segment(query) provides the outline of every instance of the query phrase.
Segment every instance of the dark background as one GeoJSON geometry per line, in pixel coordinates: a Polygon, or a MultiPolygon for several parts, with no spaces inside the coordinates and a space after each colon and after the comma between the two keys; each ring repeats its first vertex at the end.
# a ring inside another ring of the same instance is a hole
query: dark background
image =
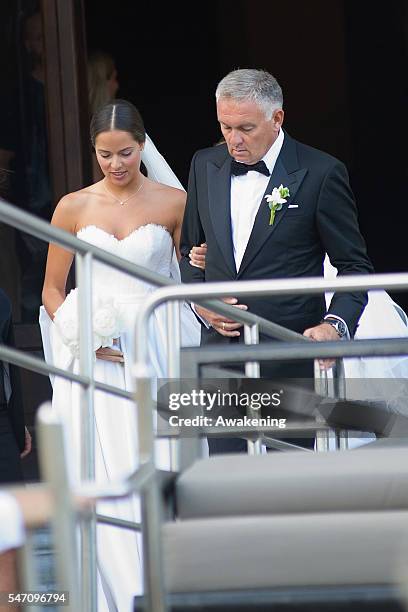
{"type": "MultiPolygon", "coordinates": [[[[346,163],[358,204],[361,225],[376,272],[404,271],[408,268],[405,247],[407,237],[407,163],[406,148],[408,4],[406,0],[393,0],[379,4],[349,0],[288,0],[284,3],[264,0],[150,3],[121,0],[113,10],[112,3],[104,0],[85,0],[87,41],[90,49],[98,48],[111,52],[118,67],[120,90],[117,94],[134,102],[142,112],[148,131],[185,186],[190,162],[194,150],[214,144],[220,136],[215,114],[214,91],[217,83],[230,69],[246,67],[265,68],[277,77],[284,91],[285,128],[293,137],[331,153],[346,163]]],[[[394,296],[407,309],[408,296],[394,296]]]]}

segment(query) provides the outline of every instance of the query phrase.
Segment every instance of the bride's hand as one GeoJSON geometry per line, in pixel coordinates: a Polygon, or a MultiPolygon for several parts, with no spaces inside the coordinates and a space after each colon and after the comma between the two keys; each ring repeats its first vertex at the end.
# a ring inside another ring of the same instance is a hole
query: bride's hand
{"type": "MultiPolygon", "coordinates": [[[[107,347],[103,348],[102,347],[96,350],[96,357],[99,359],[120,363],[124,363],[124,359],[123,352],[117,349],[111,347],[107,347]]],[[[114,339],[113,344],[117,346],[119,345],[118,340],[114,339]]]]}
{"type": "Polygon", "coordinates": [[[204,243],[199,246],[193,246],[189,253],[190,261],[190,265],[200,268],[204,270],[205,268],[205,263],[207,251],[207,245],[208,244],[204,243]]]}

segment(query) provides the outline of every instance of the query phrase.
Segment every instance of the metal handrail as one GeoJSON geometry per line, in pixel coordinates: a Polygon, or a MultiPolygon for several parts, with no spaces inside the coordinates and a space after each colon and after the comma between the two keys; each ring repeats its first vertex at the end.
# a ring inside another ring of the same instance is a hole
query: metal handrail
{"type": "MultiPolygon", "coordinates": [[[[33,550],[31,545],[31,530],[51,522],[54,546],[56,550],[56,569],[57,589],[68,593],[69,603],[63,607],[72,612],[82,609],[80,602],[78,556],[78,542],[75,529],[75,521],[87,519],[98,500],[119,499],[140,492],[155,472],[154,466],[145,464],[139,468],[138,472],[127,479],[117,487],[111,487],[109,491],[90,482],[72,488],[69,483],[62,422],[50,403],[46,402],[39,409],[37,415],[39,446],[39,457],[41,472],[45,482],[27,487],[9,486],[0,489],[12,494],[30,495],[30,489],[35,492],[36,500],[40,494],[47,500],[46,509],[42,511],[42,516],[36,511],[28,517],[26,526],[27,534],[20,558],[20,569],[24,570],[22,574],[22,590],[37,590],[36,576],[32,563],[33,550]]],[[[141,529],[138,524],[110,517],[100,516],[101,523],[113,524],[117,527],[133,530],[141,529]]],[[[29,503],[25,502],[26,509],[29,503]]]]}
{"type": "MultiPolygon", "coordinates": [[[[67,371],[47,363],[44,360],[28,355],[20,350],[16,349],[0,344],[0,360],[10,363],[31,371],[47,376],[51,374],[85,386],[89,385],[91,381],[89,377],[67,371]]],[[[106,383],[95,381],[95,389],[127,399],[133,399],[132,393],[106,383]]]]}
{"type": "MultiPolygon", "coordinates": [[[[208,283],[204,286],[178,285],[170,280],[78,239],[38,218],[0,201],[0,219],[41,239],[59,244],[69,250],[78,252],[82,258],[79,263],[83,264],[83,281],[89,281],[88,292],[84,296],[87,323],[89,328],[89,289],[91,281],[90,268],[92,257],[108,265],[160,287],[155,293],[147,297],[139,313],[136,329],[136,363],[134,367],[134,375],[137,386],[136,399],[138,403],[140,420],[139,443],[142,464],[128,479],[110,483],[105,487],[94,486],[94,492],[106,496],[131,494],[143,481],[144,495],[144,520],[147,516],[157,526],[160,521],[158,489],[154,476],[154,461],[151,380],[145,342],[148,319],[156,306],[166,301],[179,300],[189,297],[196,302],[243,323],[247,326],[252,325],[283,340],[296,339],[303,344],[302,349],[304,355],[313,358],[318,348],[315,343],[305,341],[302,335],[278,327],[250,313],[240,311],[229,305],[213,300],[208,300],[208,296],[217,297],[228,295],[240,296],[257,295],[285,295],[297,293],[317,293],[327,290],[345,291],[381,288],[408,289],[408,274],[343,277],[328,281],[320,278],[281,280],[208,283]]],[[[157,569],[157,576],[149,587],[147,597],[153,598],[153,605],[157,611],[165,609],[161,579],[159,534],[157,532],[151,542],[145,540],[149,570],[157,569]]],[[[92,372],[85,375],[82,371],[76,380],[83,388],[98,387],[98,383],[93,378],[92,372]]],[[[95,593],[90,600],[82,600],[83,609],[95,610],[95,593]]],[[[0,357],[17,359],[11,348],[3,351],[0,345],[0,357]]],[[[51,372],[60,375],[62,370],[45,365],[41,367],[41,373],[51,372]]],[[[25,361],[26,367],[33,368],[44,361],[31,358],[33,362],[25,361]]],[[[88,337],[83,353],[92,353],[88,337]]],[[[83,483],[82,488],[92,491],[92,483],[83,483]]],[[[114,388],[107,385],[105,390],[112,392],[114,388]]],[[[335,343],[339,348],[348,343],[335,343]]],[[[87,586],[94,588],[92,581],[87,586]]],[[[70,378],[64,371],[64,378],[70,378]]],[[[254,353],[253,360],[257,358],[254,353]]]]}
{"type": "Polygon", "coordinates": [[[72,252],[77,252],[83,255],[91,253],[94,258],[112,267],[141,279],[155,286],[173,285],[174,282],[163,276],[106,251],[74,236],[70,233],[49,224],[50,223],[5,202],[4,200],[0,199],[0,220],[24,232],[26,232],[44,241],[54,243],[72,252]]]}
{"type": "MultiPolygon", "coordinates": [[[[397,273],[395,274],[380,274],[351,276],[344,276],[329,280],[318,277],[312,277],[297,279],[278,279],[232,282],[209,282],[191,285],[174,285],[170,287],[162,287],[146,297],[137,314],[135,342],[135,349],[136,361],[144,365],[147,361],[147,340],[148,320],[153,311],[160,305],[166,302],[188,299],[206,307],[210,304],[213,309],[220,314],[227,314],[227,305],[205,299],[209,297],[221,297],[227,295],[234,295],[235,297],[288,295],[292,294],[319,294],[327,291],[346,292],[358,290],[362,291],[383,288],[398,290],[408,289],[408,273],[397,273]]],[[[309,342],[304,344],[303,353],[313,359],[316,354],[316,348],[312,348],[314,343],[309,342]]],[[[237,321],[243,314],[248,315],[235,308],[237,321]]],[[[340,347],[335,356],[342,356],[342,351],[340,347]]],[[[305,339],[300,334],[296,334],[296,339],[305,339]]]]}
{"type": "MultiPolygon", "coordinates": [[[[153,285],[162,287],[178,285],[173,280],[123,259],[93,245],[83,241],[65,231],[50,225],[49,223],[0,199],[0,219],[16,228],[26,232],[43,240],[55,243],[69,250],[77,253],[77,264],[78,276],[83,276],[84,283],[79,283],[80,294],[79,299],[84,308],[80,310],[81,331],[85,331],[82,337],[86,337],[90,329],[89,321],[90,317],[89,310],[91,280],[91,273],[92,257],[116,269],[129,274],[153,285]],[[81,293],[81,288],[88,293],[86,298],[82,300],[81,293]],[[84,324],[82,320],[89,319],[84,324]],[[83,268],[88,268],[82,273],[83,268]]],[[[0,358],[44,375],[53,374],[78,383],[82,386],[83,393],[92,395],[91,387],[115,395],[129,399],[131,395],[127,392],[119,388],[94,381],[92,376],[84,375],[85,370],[91,367],[89,360],[90,351],[86,347],[90,342],[90,338],[86,338],[80,358],[82,363],[79,376],[47,364],[41,359],[26,355],[19,357],[17,353],[7,347],[0,345],[0,358]]],[[[257,325],[261,332],[276,339],[306,341],[304,337],[297,333],[286,329],[252,313],[244,312],[222,302],[214,300],[206,303],[207,306],[246,325],[257,325]]],[[[89,430],[89,424],[93,419],[92,414],[84,419],[84,429],[89,430]]],[[[174,356],[177,346],[172,346],[173,353],[169,353],[169,361],[174,356]]],[[[93,475],[87,470],[84,475],[89,478],[93,475]]],[[[177,376],[178,368],[173,373],[177,376]]],[[[85,465],[90,465],[86,460],[85,465]]]]}
{"type": "MultiPolygon", "coordinates": [[[[92,270],[93,258],[120,271],[133,276],[155,286],[164,286],[175,285],[174,281],[103,250],[51,225],[47,222],[0,199],[0,219],[11,226],[45,241],[54,243],[76,254],[79,298],[79,321],[81,342],[80,347],[80,374],[76,375],[48,365],[41,359],[27,356],[18,355],[18,351],[0,345],[0,358],[45,375],[51,373],[57,376],[62,376],[80,385],[81,401],[84,407],[81,413],[81,430],[86,443],[81,446],[81,478],[87,480],[94,478],[95,472],[94,445],[94,419],[93,396],[96,388],[118,396],[129,398],[129,394],[121,389],[95,381],[93,374],[92,347],[92,270]]],[[[82,532],[82,570],[80,574],[83,582],[81,607],[90,611],[96,610],[96,513],[84,519],[81,526],[82,532]]],[[[265,333],[271,333],[271,323],[254,315],[244,313],[244,322],[260,326],[265,333]]],[[[238,319],[241,313],[229,305],[229,315],[238,319]]],[[[177,310],[172,310],[169,315],[175,315],[177,310]]],[[[172,375],[178,376],[176,368],[172,375]]],[[[146,439],[139,448],[143,449],[146,439]]]]}
{"type": "MultiPolygon", "coordinates": [[[[80,372],[79,376],[48,365],[38,358],[26,356],[20,359],[16,353],[0,345],[0,358],[43,374],[53,374],[81,384],[81,395],[88,398],[83,404],[88,408],[83,414],[83,427],[88,444],[82,448],[82,478],[93,478],[93,473],[90,458],[94,455],[93,448],[94,444],[92,427],[93,417],[93,389],[98,389],[114,395],[130,399],[130,394],[122,389],[94,381],[93,376],[88,376],[93,368],[90,358],[89,346],[92,344],[90,335],[91,323],[91,277],[92,257],[123,272],[130,274],[156,286],[178,286],[175,282],[163,276],[132,263],[85,242],[37,217],[8,204],[0,199],[0,219],[41,239],[52,242],[77,253],[77,269],[78,277],[84,279],[79,283],[80,319],[81,337],[80,372]],[[82,297],[82,291],[86,294],[82,297]]],[[[210,300],[203,304],[219,313],[232,318],[239,322],[271,337],[280,340],[307,342],[308,340],[299,334],[269,321],[252,313],[245,312],[219,301],[210,300]]],[[[180,372],[179,344],[174,343],[168,347],[169,376],[178,377],[180,372]]],[[[168,310],[168,323],[177,319],[177,311],[168,310]]],[[[176,324],[175,328],[180,334],[180,327],[176,324]]]]}
{"type": "MultiPolygon", "coordinates": [[[[155,308],[166,302],[188,299],[208,307],[208,297],[219,297],[227,295],[238,297],[253,295],[272,296],[298,293],[309,294],[321,293],[328,290],[347,291],[354,289],[362,290],[383,287],[404,289],[408,288],[408,274],[380,275],[336,278],[332,280],[316,278],[282,280],[242,281],[238,284],[229,282],[208,283],[204,285],[184,286],[160,288],[145,300],[138,312],[135,330],[135,362],[134,371],[135,387],[148,385],[150,378],[147,347],[147,334],[149,319],[155,308]]],[[[162,545],[160,537],[161,529],[161,519],[157,499],[159,494],[157,485],[153,480],[146,489],[143,537],[145,542],[149,544],[147,561],[144,561],[145,589],[145,601],[148,609],[163,612],[167,611],[163,569],[161,561],[162,545]]],[[[336,357],[347,355],[347,349],[354,343],[348,342],[316,343],[311,342],[291,347],[292,352],[301,346],[301,357],[306,358],[320,357],[325,350],[337,349],[336,357]]],[[[237,354],[244,350],[247,363],[259,360],[260,353],[265,358],[273,359],[282,347],[279,342],[271,346],[258,346],[233,347],[228,354],[234,353],[234,361],[242,361],[242,355],[237,354]]],[[[154,447],[152,441],[152,425],[151,420],[152,400],[147,393],[136,398],[139,403],[139,413],[149,429],[148,439],[143,446],[146,461],[154,461],[154,447]]],[[[218,358],[221,352],[225,352],[232,347],[217,347],[218,351],[211,351],[211,347],[205,347],[202,351],[217,352],[218,358]]],[[[245,335],[245,341],[255,339],[256,334],[247,329],[245,335]]],[[[224,305],[218,304],[214,310],[223,315],[224,305]]],[[[325,447],[325,440],[318,441],[318,445],[325,447]]],[[[402,346],[408,350],[408,339],[402,346]]],[[[326,356],[330,357],[335,356],[329,351],[326,356]]],[[[299,357],[299,351],[293,357],[299,357]]]]}
{"type": "MultiPolygon", "coordinates": [[[[379,289],[390,289],[395,291],[408,289],[408,273],[383,274],[344,276],[328,280],[317,277],[313,277],[297,279],[286,279],[239,281],[241,289],[237,292],[238,283],[234,282],[225,282],[216,283],[219,292],[211,294],[221,297],[228,295],[246,296],[251,295],[265,295],[264,291],[269,292],[269,282],[275,288],[280,295],[311,294],[327,291],[343,291],[379,289]]],[[[91,244],[87,243],[35,216],[7,203],[0,198],[0,218],[3,222],[46,241],[55,243],[69,250],[78,252],[82,254],[91,253],[97,259],[115,268],[128,273],[157,286],[179,287],[181,292],[186,285],[179,285],[165,277],[112,254],[91,244]]],[[[200,284],[190,285],[188,295],[193,301],[200,298],[200,304],[209,304],[205,299],[208,295],[208,288],[215,283],[205,283],[205,290],[200,284]]],[[[238,316],[237,310],[226,304],[220,305],[220,314],[233,313],[238,316]]],[[[244,316],[248,315],[251,319],[242,320],[243,323],[256,322],[251,313],[238,313],[244,316]]],[[[176,291],[172,299],[177,299],[182,296],[176,291]]]]}
{"type": "MultiPolygon", "coordinates": [[[[119,388],[103,383],[96,382],[90,374],[93,368],[90,358],[91,352],[88,347],[92,344],[90,335],[91,323],[91,277],[92,257],[123,272],[130,274],[156,286],[178,286],[175,282],[163,276],[111,254],[68,233],[31,214],[21,210],[0,199],[0,219],[7,223],[40,239],[52,242],[77,253],[77,273],[82,282],[78,282],[79,288],[81,341],[80,374],[74,374],[47,364],[42,359],[25,355],[19,355],[17,351],[0,345],[0,357],[13,363],[45,375],[50,373],[81,384],[81,394],[88,398],[84,403],[88,410],[83,415],[83,426],[86,439],[90,442],[82,448],[83,455],[81,461],[83,478],[92,478],[93,472],[90,459],[93,455],[93,441],[92,434],[93,410],[92,406],[93,388],[121,397],[131,399],[131,394],[119,388]]],[[[276,339],[304,342],[309,341],[299,334],[269,321],[252,313],[245,312],[219,301],[204,302],[206,306],[228,317],[232,317],[241,323],[276,339]]],[[[175,378],[179,375],[179,346],[174,343],[168,347],[169,374],[175,378]]],[[[177,311],[169,311],[168,321],[172,322],[177,319],[177,311]]],[[[174,328],[180,334],[180,327],[176,324],[174,328]]]]}
{"type": "MultiPolygon", "coordinates": [[[[42,219],[5,202],[0,197],[0,220],[20,230],[47,242],[52,242],[70,251],[85,255],[91,253],[94,258],[116,269],[138,278],[152,285],[160,287],[169,286],[178,286],[176,282],[162,275],[135,264],[84,241],[61,229],[51,225],[42,219]]],[[[269,321],[251,313],[239,312],[231,306],[223,304],[221,314],[225,314],[230,317],[234,315],[236,319],[243,323],[258,324],[262,332],[280,339],[287,339],[295,333],[288,330],[289,335],[285,336],[283,327],[274,324],[269,321]]],[[[208,305],[216,307],[219,302],[215,302],[208,305]]]]}
{"type": "MultiPolygon", "coordinates": [[[[334,341],[299,343],[274,343],[272,356],[270,344],[230,346],[208,345],[200,348],[200,364],[211,364],[215,361],[232,363],[248,361],[311,359],[349,358],[363,356],[367,357],[396,356],[408,353],[408,338],[383,338],[379,339],[370,339],[347,341],[334,341]]],[[[187,353],[196,350],[188,347],[187,353]]]]}

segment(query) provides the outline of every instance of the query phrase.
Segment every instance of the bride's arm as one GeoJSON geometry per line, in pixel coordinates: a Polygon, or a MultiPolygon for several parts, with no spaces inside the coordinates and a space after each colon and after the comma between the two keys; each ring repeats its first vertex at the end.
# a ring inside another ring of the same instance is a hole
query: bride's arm
{"type": "Polygon", "coordinates": [[[174,207],[174,227],[172,235],[178,261],[180,261],[181,257],[180,248],[180,238],[183,219],[186,201],[186,193],[180,190],[177,190],[178,192],[174,207]]]}
{"type": "MultiPolygon", "coordinates": [[[[68,275],[73,259],[74,254],[54,244],[50,243],[48,253],[44,284],[42,294],[42,298],[44,306],[49,316],[53,319],[56,311],[66,298],[66,283],[68,275]]],[[[61,199],[56,208],[52,219],[51,224],[71,233],[75,233],[76,224],[73,217],[73,209],[70,194],[61,199]]]]}

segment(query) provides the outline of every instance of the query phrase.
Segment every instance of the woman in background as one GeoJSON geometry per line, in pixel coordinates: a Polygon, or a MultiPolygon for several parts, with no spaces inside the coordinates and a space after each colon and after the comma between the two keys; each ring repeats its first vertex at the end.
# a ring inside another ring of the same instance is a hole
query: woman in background
{"type": "Polygon", "coordinates": [[[89,107],[91,116],[93,116],[97,110],[115,98],[119,87],[117,70],[113,59],[111,55],[102,51],[94,51],[90,53],[88,60],[88,79],[89,107]]]}
{"type": "MultiPolygon", "coordinates": [[[[106,52],[99,50],[95,50],[90,53],[88,57],[88,68],[87,72],[88,78],[88,96],[89,114],[90,118],[103,106],[115,98],[119,88],[118,75],[114,60],[112,56],[106,52]]],[[[94,182],[102,179],[103,175],[93,149],[92,154],[92,173],[94,182]]]]}

